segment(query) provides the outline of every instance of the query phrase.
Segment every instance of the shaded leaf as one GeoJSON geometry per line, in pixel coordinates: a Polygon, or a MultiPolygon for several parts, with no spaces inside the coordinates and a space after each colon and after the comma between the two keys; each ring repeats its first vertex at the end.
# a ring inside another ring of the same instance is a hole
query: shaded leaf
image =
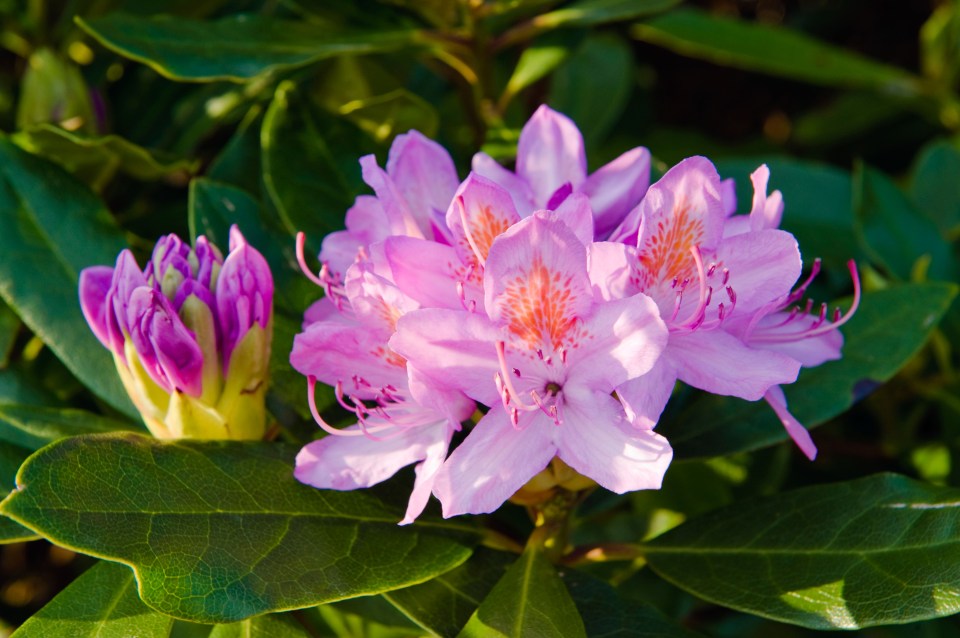
{"type": "MultiPolygon", "coordinates": [[[[784,388],[790,410],[801,423],[811,428],[843,412],[877,385],[890,379],[923,345],[956,296],[958,287],[948,284],[905,284],[865,294],[858,311],[844,327],[845,342],[842,359],[802,370],[797,382],[784,388]]],[[[673,409],[669,406],[657,430],[669,439],[678,458],[721,456],[735,452],[756,449],[788,439],[786,432],[764,401],[749,402],[734,398],[703,393],[682,408],[673,409]]]]}
{"type": "Polygon", "coordinates": [[[801,33],[784,28],[720,17],[690,9],[681,9],[657,17],[633,27],[632,34],[639,39],[664,47],[683,55],[702,59],[724,66],[729,66],[823,85],[871,88],[899,95],[914,95],[918,93],[920,79],[901,69],[883,64],[814,39],[801,33]]]}
{"type": "Polygon", "coordinates": [[[19,638],[126,638],[133,636],[140,638],[169,638],[174,619],[156,612],[143,604],[138,596],[133,572],[126,566],[101,561],[89,569],[22,625],[14,634],[19,638]]]}
{"type": "Polygon", "coordinates": [[[913,174],[912,191],[913,200],[921,212],[934,221],[944,234],[953,233],[954,239],[960,227],[960,189],[957,184],[960,180],[960,153],[955,146],[946,141],[937,141],[924,148],[917,159],[913,174]]]}
{"type": "Polygon", "coordinates": [[[0,139],[0,209],[6,211],[0,217],[0,294],[34,333],[41,337],[77,378],[99,396],[129,416],[138,416],[116,374],[111,356],[92,334],[80,311],[77,288],[80,269],[90,265],[114,263],[118,253],[127,246],[122,234],[100,202],[84,185],[55,165],[27,153],[5,140],[0,139]]]}
{"type": "Polygon", "coordinates": [[[439,127],[440,116],[436,109],[429,102],[405,89],[400,88],[385,93],[351,101],[341,106],[337,111],[378,142],[386,142],[399,134],[414,129],[429,137],[435,137],[439,127]]]}
{"type": "Polygon", "coordinates": [[[172,173],[193,173],[198,167],[198,161],[168,157],[161,153],[152,152],[117,135],[95,137],[75,134],[51,124],[16,132],[10,139],[26,150],[56,162],[81,179],[95,188],[102,187],[119,171],[141,180],[156,180],[172,173]]]}
{"type": "Polygon", "coordinates": [[[515,555],[479,547],[465,563],[424,583],[383,594],[386,599],[425,629],[441,636],[454,636],[462,629],[490,591],[503,576],[508,566],[517,560],[515,555]]]}
{"type": "MultiPolygon", "coordinates": [[[[15,478],[17,471],[31,451],[7,442],[0,442],[0,493],[5,495],[15,488],[15,478]]],[[[0,544],[30,540],[38,537],[35,533],[9,518],[4,516],[0,516],[0,544]]]]}
{"type": "Polygon", "coordinates": [[[18,489],[0,505],[0,511],[65,547],[132,565],[136,571],[143,601],[160,612],[197,622],[230,622],[266,612],[298,608],[356,596],[372,594],[424,581],[456,566],[468,557],[475,534],[464,524],[424,521],[398,528],[402,512],[386,506],[368,491],[346,492],[322,491],[300,484],[291,476],[296,447],[261,443],[197,441],[162,442],[132,434],[78,436],[51,444],[30,458],[18,474],[18,489]]]}
{"type": "Polygon", "coordinates": [[[310,240],[316,240],[331,231],[342,228],[345,214],[362,184],[358,159],[370,142],[364,143],[362,134],[350,125],[311,106],[292,82],[284,82],[278,88],[264,118],[261,133],[263,179],[269,197],[289,233],[304,231],[310,240]],[[349,148],[352,152],[332,154],[331,149],[349,148]]]}
{"type": "Polygon", "coordinates": [[[311,635],[288,614],[282,615],[270,614],[228,624],[216,625],[209,634],[209,638],[310,638],[311,635]]]}
{"type": "Polygon", "coordinates": [[[20,320],[12,309],[0,299],[0,371],[8,366],[10,359],[10,355],[15,343],[21,324],[20,320]]]}
{"type": "Polygon", "coordinates": [[[849,629],[883,624],[906,623],[960,612],[960,493],[955,489],[939,488],[887,473],[847,482],[806,488],[763,499],[738,503],[682,525],[643,546],[648,563],[664,578],[706,600],[765,617],[817,629],[849,629]]]}
{"type": "Polygon", "coordinates": [[[416,30],[402,29],[390,31],[349,31],[342,28],[314,23],[288,21],[264,16],[241,15],[228,17],[217,21],[205,21],[169,16],[152,16],[147,18],[115,13],[87,21],[79,17],[75,20],[81,28],[106,47],[120,54],[148,65],[162,75],[175,80],[200,81],[228,80],[245,81],[269,71],[301,66],[334,56],[366,54],[393,51],[418,44],[419,34],[416,30]]]}
{"type": "Polygon", "coordinates": [[[50,407],[45,406],[0,402],[0,439],[30,450],[34,451],[56,440],[76,435],[122,431],[142,432],[143,428],[130,422],[102,416],[82,409],[50,407]]]}
{"type": "Polygon", "coordinates": [[[595,144],[601,141],[618,121],[627,105],[633,85],[634,60],[630,48],[623,38],[606,34],[589,36],[582,45],[556,72],[551,79],[549,103],[554,107],[577,122],[588,144],[595,144]]]}
{"type": "Polygon", "coordinates": [[[880,172],[858,163],[854,176],[855,180],[854,203],[863,243],[875,262],[882,265],[892,274],[902,280],[910,280],[918,259],[930,259],[928,270],[930,278],[952,280],[957,272],[957,266],[950,249],[931,220],[917,213],[902,191],[880,172]]]}
{"type": "Polygon", "coordinates": [[[539,550],[529,546],[524,553],[506,572],[474,613],[460,634],[460,638],[503,636],[518,638],[527,636],[573,638],[586,636],[582,620],[564,584],[551,564],[539,550]]]}

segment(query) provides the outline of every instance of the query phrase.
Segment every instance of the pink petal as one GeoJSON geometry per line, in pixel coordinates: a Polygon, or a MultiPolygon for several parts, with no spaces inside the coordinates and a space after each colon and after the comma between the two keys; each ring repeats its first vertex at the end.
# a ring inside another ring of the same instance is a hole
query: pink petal
{"type": "Polygon", "coordinates": [[[638,205],[649,186],[651,157],[649,151],[642,147],[637,147],[625,153],[596,171],[586,179],[581,191],[588,196],[595,215],[595,229],[597,237],[605,237],[623,220],[627,213],[638,205]]]}
{"type": "MultiPolygon", "coordinates": [[[[788,232],[777,230],[762,230],[724,238],[716,253],[716,262],[729,270],[728,284],[736,294],[737,301],[735,310],[738,314],[751,312],[789,293],[801,274],[802,266],[800,254],[796,239],[788,232]]],[[[722,290],[714,289],[714,300],[727,299],[722,290]]]]}
{"type": "Polygon", "coordinates": [[[586,180],[586,159],[582,135],[572,120],[542,104],[523,127],[519,140],[516,167],[517,175],[528,183],[533,193],[537,207],[544,207],[557,189],[568,181],[576,191],[586,180]]]}
{"type": "Polygon", "coordinates": [[[572,193],[553,211],[541,211],[537,213],[548,219],[555,219],[560,221],[570,228],[577,237],[585,246],[589,246],[594,240],[594,216],[589,199],[583,193],[572,193]]]}
{"type": "Polygon", "coordinates": [[[754,171],[750,176],[754,189],[754,193],[750,215],[751,229],[756,230],[768,228],[778,228],[782,217],[784,205],[780,190],[767,195],[767,187],[770,173],[768,167],[764,164],[754,171]]]}
{"type": "Polygon", "coordinates": [[[633,428],[625,420],[619,403],[607,394],[595,393],[574,397],[565,391],[564,421],[558,428],[558,456],[579,473],[592,479],[608,490],[618,493],[643,489],[659,489],[663,476],[672,459],[672,450],[666,439],[650,430],[633,428]]]}
{"type": "Polygon", "coordinates": [[[617,395],[623,404],[628,421],[636,427],[644,429],[654,429],[674,389],[677,379],[676,369],[662,356],[648,373],[628,381],[617,388],[617,395]]]}
{"type": "MultiPolygon", "coordinates": [[[[298,454],[295,463],[294,475],[299,481],[319,488],[345,491],[372,486],[389,478],[402,468],[425,458],[429,448],[440,442],[445,445],[449,440],[449,426],[442,421],[435,424],[408,428],[395,436],[386,436],[378,440],[363,436],[330,435],[305,445],[298,454]]],[[[359,424],[345,428],[345,432],[360,432],[359,424]]],[[[382,421],[371,418],[370,425],[380,425],[382,421]]]]}
{"type": "Polygon", "coordinates": [[[671,282],[673,278],[697,280],[696,265],[690,250],[696,246],[702,251],[712,251],[721,240],[725,216],[721,196],[720,180],[715,168],[706,158],[692,156],[671,168],[657,183],[650,187],[640,205],[642,221],[637,245],[644,271],[644,280],[640,288],[645,291],[655,286],[671,282]]]}
{"type": "Polygon", "coordinates": [[[514,207],[512,199],[507,191],[487,178],[471,173],[458,189],[446,214],[446,222],[454,239],[454,246],[464,263],[474,263],[481,265],[485,262],[491,245],[496,238],[521,219],[514,207]]]}
{"type": "Polygon", "coordinates": [[[813,461],[817,455],[817,449],[807,429],[789,413],[784,393],[779,386],[772,386],[764,396],[765,399],[775,412],[789,435],[809,460],[813,461]]]}
{"type": "Polygon", "coordinates": [[[425,307],[436,307],[462,310],[464,305],[457,292],[457,282],[463,282],[466,304],[472,301],[479,306],[482,301],[480,286],[481,274],[466,267],[453,247],[421,239],[406,237],[390,237],[383,244],[387,261],[397,286],[409,296],[425,307]]]}
{"type": "Polygon", "coordinates": [[[633,280],[635,265],[638,260],[635,248],[619,242],[593,242],[588,247],[588,260],[589,274],[595,298],[601,300],[621,299],[637,293],[636,284],[633,280]]]}
{"type": "Polygon", "coordinates": [[[737,206],[736,187],[734,178],[729,178],[721,181],[720,186],[720,192],[723,210],[726,217],[729,217],[735,214],[737,206]]]}
{"type": "Polygon", "coordinates": [[[392,143],[386,169],[397,189],[407,202],[408,208],[422,229],[427,225],[432,216],[432,211],[446,211],[459,183],[455,166],[448,152],[439,144],[427,138],[417,131],[412,130],[405,134],[398,135],[392,143]]]}
{"type": "Polygon", "coordinates": [[[428,502],[436,481],[437,475],[446,457],[453,429],[447,427],[447,436],[436,440],[428,445],[425,450],[424,460],[415,467],[416,478],[405,515],[399,524],[404,525],[412,523],[422,512],[428,502]]]}
{"type": "Polygon", "coordinates": [[[570,370],[568,381],[586,385],[599,392],[609,393],[616,387],[629,380],[645,374],[653,367],[668,341],[668,331],[660,316],[656,304],[647,296],[639,294],[632,297],[598,304],[594,312],[583,324],[580,334],[580,343],[568,355],[570,370]]]}
{"type": "MultiPolygon", "coordinates": [[[[790,337],[810,329],[818,319],[818,315],[809,315],[788,320],[790,316],[788,312],[778,312],[763,317],[756,325],[753,331],[745,340],[747,344],[772,350],[798,360],[805,367],[815,367],[827,361],[840,359],[844,339],[840,330],[833,330],[810,337],[802,338],[790,337]],[[768,338],[761,343],[752,343],[752,336],[760,332],[768,338]],[[776,340],[778,336],[783,340],[776,340]]],[[[744,323],[744,319],[737,323],[744,323]]]]}
{"type": "Polygon", "coordinates": [[[430,376],[408,361],[407,369],[410,394],[417,404],[434,411],[445,416],[453,423],[460,423],[471,417],[477,408],[475,402],[467,397],[459,390],[449,383],[440,378],[430,376]]]}
{"type": "Polygon", "coordinates": [[[793,358],[768,350],[750,348],[737,338],[721,330],[671,334],[669,344],[663,355],[677,370],[679,378],[687,384],[715,394],[734,396],[752,401],[761,399],[772,385],[792,383],[796,380],[801,364],[793,358]]]}
{"type": "Polygon", "coordinates": [[[376,197],[366,195],[357,197],[353,206],[347,211],[345,222],[347,230],[330,233],[323,240],[319,257],[320,261],[326,263],[336,273],[342,276],[350,265],[356,261],[358,250],[386,237],[388,232],[388,222],[386,214],[376,197]]]}
{"type": "Polygon", "coordinates": [[[537,473],[545,468],[557,451],[552,439],[556,426],[541,413],[524,413],[521,417],[519,430],[513,426],[501,405],[493,408],[474,428],[460,446],[452,453],[436,476],[433,493],[442,501],[444,518],[467,513],[478,514],[492,512],[499,507],[537,473]]]}
{"type": "Polygon", "coordinates": [[[521,221],[497,239],[490,251],[484,274],[485,306],[491,319],[505,326],[514,337],[524,342],[532,350],[539,348],[554,350],[565,344],[569,346],[576,338],[577,319],[587,314],[593,304],[591,287],[587,272],[585,247],[565,224],[533,216],[521,221]]]}
{"type": "Polygon", "coordinates": [[[367,155],[360,159],[361,168],[364,181],[374,190],[387,218],[390,235],[402,235],[423,238],[424,234],[416,219],[411,213],[403,196],[390,176],[377,165],[375,156],[367,155]]]}
{"type": "Polygon", "coordinates": [[[472,158],[472,171],[476,174],[486,178],[492,181],[508,191],[513,200],[515,208],[521,217],[527,217],[537,208],[530,188],[526,182],[515,174],[502,166],[487,154],[479,152],[472,158]]]}
{"type": "Polygon", "coordinates": [[[357,262],[347,272],[344,287],[357,320],[373,330],[383,335],[391,335],[395,330],[396,322],[399,317],[420,307],[418,303],[406,295],[393,283],[374,273],[370,265],[364,262],[357,262]]]}
{"type": "Polygon", "coordinates": [[[500,399],[493,377],[500,368],[494,343],[503,337],[486,317],[476,313],[430,308],[415,311],[402,316],[397,324],[397,332],[389,341],[390,348],[411,362],[417,369],[435,379],[443,379],[447,386],[461,390],[470,397],[486,405],[499,405],[500,399]]]}

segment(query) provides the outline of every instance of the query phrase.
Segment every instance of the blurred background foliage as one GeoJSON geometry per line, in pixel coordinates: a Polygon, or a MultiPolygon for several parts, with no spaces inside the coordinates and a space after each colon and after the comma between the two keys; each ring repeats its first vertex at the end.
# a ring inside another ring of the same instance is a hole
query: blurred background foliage
{"type": "MultiPolygon", "coordinates": [[[[869,363],[870,375],[829,370],[826,378],[801,377],[790,404],[808,426],[826,422],[815,434],[822,456],[811,465],[787,446],[772,415],[744,408],[743,403],[681,390],[660,425],[679,453],[662,490],[615,498],[598,493],[581,508],[577,542],[644,538],[743,497],[891,470],[939,485],[960,486],[960,309],[946,310],[954,293],[900,295],[898,284],[957,280],[960,216],[960,3],[953,0],[573,0],[343,0],[0,0],[0,174],[16,192],[20,149],[64,168],[96,193],[124,238],[142,257],[161,233],[223,235],[228,220],[238,220],[275,267],[278,290],[272,411],[292,442],[313,437],[299,377],[286,366],[286,355],[304,309],[318,294],[295,269],[292,234],[303,229],[315,250],[324,234],[339,227],[355,195],[366,192],[356,159],[367,152],[384,156],[394,135],[416,128],[449,148],[463,176],[478,148],[509,163],[523,122],[541,102],[569,115],[583,130],[592,170],[636,145],[651,149],[657,173],[690,154],[713,158],[724,177],[737,177],[741,212],[750,200],[748,173],[765,160],[786,202],[784,227],[796,234],[807,262],[822,256],[826,268],[812,290],[816,299],[836,299],[850,293],[844,262],[855,257],[876,300],[845,333],[861,352],[895,353],[887,361],[869,363]]],[[[47,427],[39,441],[3,449],[1,487],[12,489],[14,468],[66,421],[65,412],[23,414],[23,405],[75,409],[122,421],[125,406],[87,388],[83,363],[73,364],[42,336],[46,324],[19,308],[24,297],[7,285],[0,303],[0,420],[21,432],[47,427]]],[[[650,601],[668,617],[707,636],[803,636],[816,633],[705,603],[634,563],[611,563],[590,568],[628,597],[650,601]]],[[[0,554],[0,618],[15,628],[94,561],[36,540],[4,545],[0,554]]],[[[308,613],[319,635],[418,635],[422,632],[395,610],[403,597],[330,604],[308,613]]],[[[910,626],[864,629],[860,636],[957,636],[960,621],[947,618],[910,626]]],[[[530,527],[521,509],[507,507],[492,524],[508,533],[530,527]]],[[[34,272],[29,285],[43,288],[43,274],[34,272]]],[[[12,254],[9,233],[0,248],[12,254]]]]}

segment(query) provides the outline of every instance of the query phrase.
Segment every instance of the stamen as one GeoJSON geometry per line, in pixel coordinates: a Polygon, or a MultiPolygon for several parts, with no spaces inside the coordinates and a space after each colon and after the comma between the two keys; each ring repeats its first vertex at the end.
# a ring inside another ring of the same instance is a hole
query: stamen
{"type": "Polygon", "coordinates": [[[304,275],[313,283],[321,287],[325,287],[325,282],[311,271],[306,262],[305,255],[305,234],[302,232],[298,232],[296,238],[296,255],[297,261],[304,275]]]}
{"type": "MultiPolygon", "coordinates": [[[[362,431],[338,429],[327,423],[320,414],[317,408],[315,396],[315,390],[317,378],[310,374],[307,379],[308,381],[308,405],[312,416],[317,424],[325,431],[330,434],[338,436],[371,436],[370,431],[380,431],[389,428],[389,425],[385,425],[367,429],[362,426],[362,431]]],[[[355,409],[350,409],[350,411],[355,411],[355,409]]]]}
{"type": "Polygon", "coordinates": [[[697,305],[689,317],[674,327],[680,329],[686,329],[695,330],[703,321],[707,303],[707,295],[706,276],[700,251],[698,246],[693,246],[690,250],[696,265],[699,283],[699,300],[697,305]]]}
{"type": "Polygon", "coordinates": [[[861,285],[858,272],[855,261],[851,259],[846,263],[851,276],[854,289],[854,298],[848,311],[837,320],[804,334],[805,338],[817,336],[838,328],[848,322],[852,317],[856,311],[859,305],[861,297],[861,285]]]}
{"type": "Polygon", "coordinates": [[[506,400],[504,405],[510,404],[517,408],[528,411],[538,409],[535,405],[524,404],[520,399],[520,395],[513,386],[508,370],[507,363],[505,357],[505,343],[502,341],[497,341],[496,347],[500,370],[499,376],[500,380],[506,400]]]}

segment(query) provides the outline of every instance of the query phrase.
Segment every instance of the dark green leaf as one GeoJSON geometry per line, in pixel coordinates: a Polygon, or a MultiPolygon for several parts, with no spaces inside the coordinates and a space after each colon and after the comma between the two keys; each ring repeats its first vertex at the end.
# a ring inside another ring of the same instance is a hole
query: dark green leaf
{"type": "Polygon", "coordinates": [[[588,638],[693,638],[696,634],[691,633],[670,621],[652,607],[622,599],[617,592],[607,583],[576,570],[571,569],[563,571],[562,578],[582,617],[588,638]]]}
{"type": "Polygon", "coordinates": [[[565,7],[534,18],[533,23],[540,28],[569,27],[573,26],[584,27],[610,22],[636,19],[667,10],[678,4],[681,0],[578,0],[565,7]]]}
{"type": "Polygon", "coordinates": [[[859,55],[813,39],[803,34],[788,29],[715,16],[691,9],[680,9],[633,26],[632,34],[637,38],[669,49],[683,55],[702,59],[718,64],[824,85],[869,88],[901,96],[918,94],[920,79],[901,69],[870,60],[859,55]]]}
{"type": "Polygon", "coordinates": [[[332,56],[365,54],[392,51],[416,45],[420,36],[416,30],[374,31],[347,31],[342,28],[312,23],[296,22],[251,15],[232,16],[215,22],[168,16],[139,17],[117,13],[88,21],[77,18],[78,25],[109,49],[148,65],[159,73],[172,79],[192,81],[230,80],[245,81],[269,71],[306,65],[332,56]]]}
{"type": "Polygon", "coordinates": [[[928,271],[931,278],[953,280],[957,271],[956,263],[947,244],[932,221],[918,213],[900,189],[880,172],[859,163],[855,172],[855,189],[854,206],[859,222],[859,229],[865,246],[875,262],[881,264],[892,274],[902,280],[910,280],[919,259],[929,259],[928,271]]]}
{"type": "Polygon", "coordinates": [[[140,638],[169,638],[174,618],[155,612],[142,603],[137,593],[136,583],[133,572],[126,566],[101,561],[89,569],[20,627],[14,634],[19,638],[126,638],[133,636],[140,638]]]}
{"type": "Polygon", "coordinates": [[[403,513],[382,503],[368,491],[342,492],[317,490],[298,483],[292,476],[293,457],[299,449],[284,445],[202,441],[162,442],[132,434],[79,436],[54,443],[31,457],[18,476],[19,489],[0,505],[1,511],[62,546],[134,566],[143,600],[157,611],[196,622],[230,622],[266,612],[298,608],[355,596],[372,594],[425,581],[456,566],[469,556],[474,534],[467,525],[425,521],[404,527],[396,526],[403,513]]]}
{"type": "MultiPolygon", "coordinates": [[[[811,428],[841,413],[878,384],[889,380],[923,345],[958,292],[954,285],[933,284],[906,284],[865,294],[857,313],[843,329],[846,340],[841,359],[802,371],[797,382],[784,388],[790,410],[800,422],[811,428]]],[[[711,457],[760,448],[787,439],[785,431],[765,402],[748,402],[730,397],[703,394],[677,411],[668,410],[658,430],[669,439],[677,457],[711,457]]]]}
{"type": "Polygon", "coordinates": [[[565,30],[546,34],[533,41],[523,51],[504,90],[504,94],[501,98],[501,107],[521,91],[548,75],[564,62],[581,43],[585,34],[581,31],[569,31],[565,30]]]}
{"type": "Polygon", "coordinates": [[[401,88],[384,93],[351,101],[339,107],[338,112],[368,134],[375,140],[382,143],[390,140],[397,135],[414,129],[429,137],[435,137],[439,127],[440,115],[431,103],[405,89],[401,88]]]}
{"type": "Polygon", "coordinates": [[[456,568],[424,583],[384,594],[385,598],[425,629],[441,636],[454,636],[462,629],[490,591],[503,576],[508,566],[516,560],[516,555],[482,548],[477,549],[468,561],[456,568]]]}
{"type": "Polygon", "coordinates": [[[913,174],[912,197],[920,211],[933,220],[944,234],[953,233],[954,239],[960,227],[960,189],[957,184],[960,180],[960,153],[954,145],[945,141],[938,141],[924,148],[919,155],[913,174]]]}
{"type": "Polygon", "coordinates": [[[21,324],[21,323],[15,312],[0,298],[0,370],[4,369],[9,365],[11,351],[15,343],[21,324]]]}
{"type": "MultiPolygon", "coordinates": [[[[25,449],[7,442],[0,442],[0,493],[6,494],[15,488],[15,476],[21,464],[30,455],[30,450],[25,449]]],[[[4,516],[0,516],[0,544],[15,542],[37,538],[35,533],[12,520],[4,516]]]]}
{"type": "Polygon", "coordinates": [[[197,168],[199,162],[169,157],[149,151],[117,135],[94,137],[75,134],[53,125],[44,125],[15,133],[11,140],[26,150],[54,161],[93,187],[98,189],[102,187],[119,171],[141,180],[155,180],[176,172],[192,174],[197,168]]]}
{"type": "Polygon", "coordinates": [[[85,385],[112,405],[132,417],[137,415],[116,374],[111,356],[96,339],[84,320],[79,307],[77,287],[80,270],[89,265],[114,263],[118,254],[126,245],[123,236],[99,201],[84,185],[55,165],[27,153],[5,140],[0,139],[0,208],[5,212],[0,217],[0,293],[21,318],[85,385]]]}
{"type": "Polygon", "coordinates": [[[284,82],[279,87],[263,121],[261,136],[263,178],[267,193],[289,232],[304,231],[310,240],[316,240],[331,231],[342,228],[344,216],[359,189],[360,168],[357,161],[369,144],[364,144],[359,131],[350,132],[352,125],[320,111],[309,103],[292,82],[284,82]],[[330,149],[338,149],[336,156],[330,149]]]}
{"type": "Polygon", "coordinates": [[[752,159],[720,160],[716,165],[721,176],[735,178],[737,187],[738,210],[748,213],[753,193],[749,175],[764,162],[770,169],[769,191],[777,189],[782,192],[785,205],[781,227],[794,234],[807,261],[819,256],[827,269],[843,269],[848,259],[860,257],[854,228],[855,222],[852,204],[852,182],[848,174],[830,166],[784,158],[759,158],[752,159]]]}
{"type": "Polygon", "coordinates": [[[237,187],[256,195],[260,195],[261,173],[260,169],[261,163],[260,134],[262,123],[263,109],[258,105],[251,108],[229,141],[213,161],[206,172],[206,176],[210,179],[237,187]]]}
{"type": "Polygon", "coordinates": [[[563,582],[545,556],[535,548],[529,547],[524,553],[508,570],[483,601],[460,634],[460,638],[478,638],[499,637],[522,638],[528,636],[568,638],[586,637],[583,622],[563,582]]]}
{"type": "Polygon", "coordinates": [[[960,612],[960,493],[955,489],[939,488],[888,473],[843,483],[806,488],[755,501],[741,502],[679,526],[644,546],[647,561],[659,574],[684,589],[710,601],[761,616],[818,629],[850,629],[882,624],[906,623],[960,612]]]}
{"type": "Polygon", "coordinates": [[[106,417],[80,409],[51,407],[25,404],[9,403],[0,400],[0,440],[9,442],[29,450],[34,451],[56,440],[76,435],[122,431],[144,431],[130,422],[106,417]]]}
{"type": "Polygon", "coordinates": [[[209,638],[310,638],[310,634],[289,615],[268,615],[252,618],[235,623],[218,625],[209,633],[209,638]]]}
{"type": "Polygon", "coordinates": [[[633,75],[634,62],[630,48],[623,38],[612,35],[590,35],[583,44],[552,77],[549,101],[552,106],[572,118],[579,126],[588,144],[595,144],[601,141],[618,121],[627,105],[633,85],[633,75]]]}
{"type": "Polygon", "coordinates": [[[790,142],[803,147],[832,148],[855,143],[858,139],[870,134],[903,114],[905,106],[901,103],[893,100],[878,99],[876,94],[867,91],[844,92],[824,107],[811,110],[801,115],[794,121],[790,138],[790,142]]]}

